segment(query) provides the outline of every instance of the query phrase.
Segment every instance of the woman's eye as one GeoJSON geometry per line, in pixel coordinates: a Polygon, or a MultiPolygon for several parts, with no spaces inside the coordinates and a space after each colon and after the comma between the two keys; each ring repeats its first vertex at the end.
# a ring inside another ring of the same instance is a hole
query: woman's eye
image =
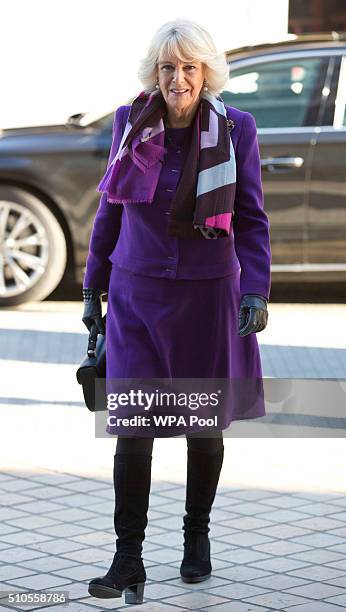
{"type": "MultiPolygon", "coordinates": [[[[171,69],[174,67],[171,65],[166,65],[162,66],[162,69],[171,69]]],[[[187,65],[189,66],[186,66],[186,68],[191,69],[195,69],[195,66],[191,65],[187,65]]]]}

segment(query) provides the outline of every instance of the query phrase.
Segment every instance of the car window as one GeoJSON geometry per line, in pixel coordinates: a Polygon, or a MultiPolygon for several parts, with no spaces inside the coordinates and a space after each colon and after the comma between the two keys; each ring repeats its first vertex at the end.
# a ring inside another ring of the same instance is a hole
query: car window
{"type": "Polygon", "coordinates": [[[114,112],[112,112],[97,119],[96,121],[86,124],[94,128],[101,129],[99,130],[111,131],[112,129],[113,122],[114,118],[114,112]]]}
{"type": "Polygon", "coordinates": [[[335,103],[335,114],[334,123],[335,127],[346,127],[346,55],[342,57],[341,62],[339,80],[336,98],[335,103]]]}
{"type": "Polygon", "coordinates": [[[301,58],[297,57],[292,59],[269,61],[239,69],[231,67],[231,75],[227,88],[221,95],[226,104],[250,112],[255,116],[257,127],[261,128],[282,127],[301,127],[315,124],[317,117],[326,70],[328,63],[328,57],[301,58]]]}

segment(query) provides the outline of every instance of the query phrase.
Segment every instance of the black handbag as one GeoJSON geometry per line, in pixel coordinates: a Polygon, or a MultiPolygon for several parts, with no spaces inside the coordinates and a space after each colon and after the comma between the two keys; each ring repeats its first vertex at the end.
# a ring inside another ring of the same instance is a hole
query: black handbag
{"type": "MultiPolygon", "coordinates": [[[[98,333],[95,351],[97,356],[93,357],[86,356],[81,363],[76,372],[76,376],[78,383],[82,385],[84,398],[86,406],[91,412],[95,412],[96,406],[95,388],[97,383],[97,379],[106,379],[106,336],[98,333]]],[[[106,313],[102,318],[106,328],[106,313]]],[[[102,410],[106,407],[102,405],[97,407],[102,410]]]]}

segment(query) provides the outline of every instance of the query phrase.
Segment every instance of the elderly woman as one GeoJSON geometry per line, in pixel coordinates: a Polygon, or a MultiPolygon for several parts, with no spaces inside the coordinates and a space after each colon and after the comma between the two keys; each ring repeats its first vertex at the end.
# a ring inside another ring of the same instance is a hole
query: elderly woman
{"type": "MultiPolygon", "coordinates": [[[[100,297],[108,292],[106,344],[107,379],[138,378],[261,379],[262,373],[256,334],[267,325],[271,258],[268,217],[264,211],[259,152],[255,120],[250,113],[225,105],[220,95],[230,76],[225,54],[219,54],[208,32],[196,22],[178,19],[162,26],[153,37],[146,57],[142,60],[139,75],[144,88],[130,105],[121,106],[115,111],[112,143],[106,172],[97,189],[102,193],[91,236],[83,286],[84,306],[83,321],[91,332],[91,345],[95,340],[94,331],[104,333],[100,297]]],[[[146,576],[142,555],[150,491],[153,435],[119,435],[121,430],[108,423],[107,433],[118,434],[114,463],[116,553],[107,574],[89,582],[89,593],[98,598],[119,597],[125,592],[125,603],[142,603],[146,576]]],[[[186,513],[183,518],[184,552],[180,572],[183,582],[205,581],[211,574],[209,522],[223,460],[223,425],[212,432],[187,432],[186,513]]],[[[260,393],[256,401],[228,405],[227,422],[265,415],[263,397],[260,393]]]]}

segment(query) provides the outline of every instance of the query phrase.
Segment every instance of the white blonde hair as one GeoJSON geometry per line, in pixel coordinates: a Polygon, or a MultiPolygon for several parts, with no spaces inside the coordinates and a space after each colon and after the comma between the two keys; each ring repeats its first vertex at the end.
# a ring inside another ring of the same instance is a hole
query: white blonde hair
{"type": "Polygon", "coordinates": [[[163,24],[152,37],[146,57],[140,60],[140,66],[137,74],[147,94],[153,91],[157,82],[157,63],[159,58],[163,53],[167,53],[169,57],[173,55],[183,62],[194,60],[204,63],[204,71],[209,93],[216,96],[223,91],[229,79],[229,70],[225,53],[218,53],[211,36],[201,25],[194,21],[187,19],[178,18],[163,24]]]}

